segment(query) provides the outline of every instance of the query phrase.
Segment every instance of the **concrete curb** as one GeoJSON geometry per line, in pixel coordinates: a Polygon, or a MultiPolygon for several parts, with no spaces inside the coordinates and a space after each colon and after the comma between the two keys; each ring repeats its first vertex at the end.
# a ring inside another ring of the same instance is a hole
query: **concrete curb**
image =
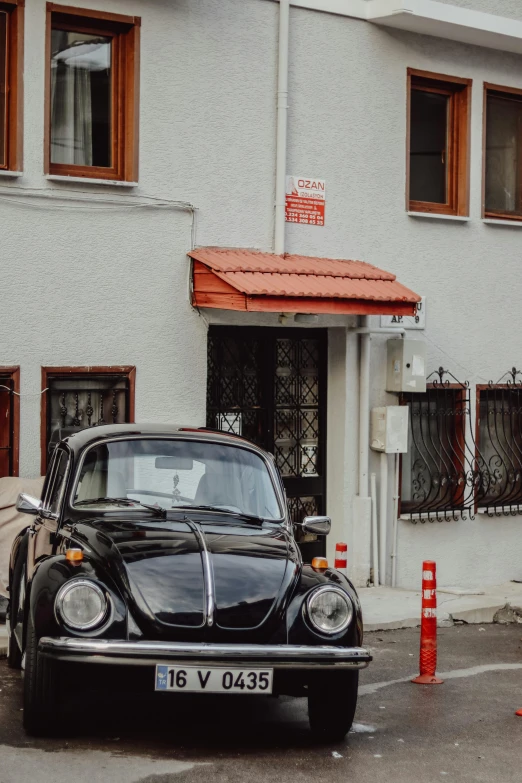
{"type": "Polygon", "coordinates": [[[7,656],[7,631],[6,626],[2,624],[0,627],[0,658],[7,656]]]}

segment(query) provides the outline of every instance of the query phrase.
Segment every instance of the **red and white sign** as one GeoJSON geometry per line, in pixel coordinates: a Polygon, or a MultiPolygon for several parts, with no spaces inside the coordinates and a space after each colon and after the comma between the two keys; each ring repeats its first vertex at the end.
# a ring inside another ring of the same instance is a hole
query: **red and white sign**
{"type": "Polygon", "coordinates": [[[286,222],[308,225],[324,226],[325,217],[325,181],[316,179],[293,176],[288,175],[286,179],[286,222]]]}

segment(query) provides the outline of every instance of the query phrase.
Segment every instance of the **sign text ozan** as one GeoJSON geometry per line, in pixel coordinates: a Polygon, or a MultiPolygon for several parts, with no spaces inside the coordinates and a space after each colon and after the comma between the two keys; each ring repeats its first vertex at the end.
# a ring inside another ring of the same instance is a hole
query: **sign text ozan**
{"type": "Polygon", "coordinates": [[[323,180],[288,175],[286,182],[286,222],[308,225],[324,226],[325,218],[325,181],[323,180]]]}

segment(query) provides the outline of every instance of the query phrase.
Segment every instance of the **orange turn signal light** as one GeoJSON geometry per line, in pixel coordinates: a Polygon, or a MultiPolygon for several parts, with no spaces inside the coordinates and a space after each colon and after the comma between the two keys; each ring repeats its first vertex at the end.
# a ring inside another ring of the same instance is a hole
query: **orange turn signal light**
{"type": "Polygon", "coordinates": [[[314,557],[311,564],[314,569],[320,570],[324,570],[328,568],[328,562],[326,558],[322,557],[314,557]]]}
{"type": "Polygon", "coordinates": [[[77,564],[84,560],[83,550],[78,548],[70,548],[66,550],[65,556],[67,560],[72,563],[77,564]]]}

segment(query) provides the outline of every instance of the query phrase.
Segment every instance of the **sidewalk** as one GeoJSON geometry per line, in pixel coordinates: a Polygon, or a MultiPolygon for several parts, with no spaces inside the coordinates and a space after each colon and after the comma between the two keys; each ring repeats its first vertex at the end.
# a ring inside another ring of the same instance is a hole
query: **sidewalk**
{"type": "MultiPolygon", "coordinates": [[[[447,626],[459,621],[470,624],[522,622],[522,584],[510,582],[497,586],[485,588],[483,593],[460,590],[456,588],[441,588],[437,589],[438,609],[438,626],[447,626]]],[[[421,591],[411,591],[387,587],[360,588],[358,594],[362,603],[364,627],[365,631],[387,630],[420,626],[421,591]]]]}

